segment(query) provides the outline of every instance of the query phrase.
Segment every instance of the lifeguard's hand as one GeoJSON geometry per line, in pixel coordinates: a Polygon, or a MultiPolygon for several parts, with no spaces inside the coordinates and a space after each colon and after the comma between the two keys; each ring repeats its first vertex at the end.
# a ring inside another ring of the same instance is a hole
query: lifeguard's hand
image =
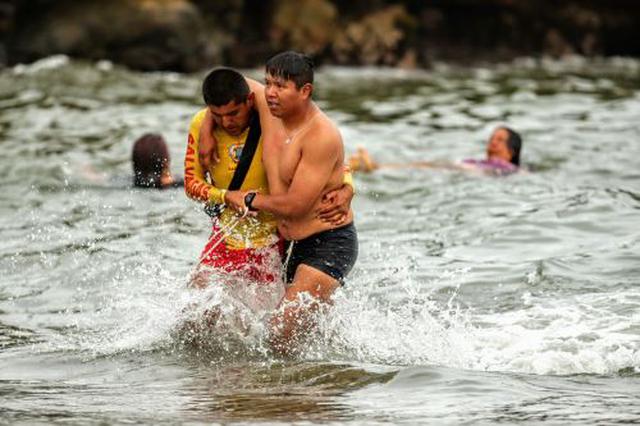
{"type": "Polygon", "coordinates": [[[227,191],[224,198],[225,204],[237,213],[241,214],[245,212],[246,207],[244,201],[244,197],[247,193],[243,191],[227,191]]]}
{"type": "Polygon", "coordinates": [[[353,188],[349,185],[344,184],[338,189],[330,191],[323,195],[316,217],[324,222],[333,224],[334,225],[339,225],[343,223],[349,213],[351,201],[354,195],[353,188]]]}

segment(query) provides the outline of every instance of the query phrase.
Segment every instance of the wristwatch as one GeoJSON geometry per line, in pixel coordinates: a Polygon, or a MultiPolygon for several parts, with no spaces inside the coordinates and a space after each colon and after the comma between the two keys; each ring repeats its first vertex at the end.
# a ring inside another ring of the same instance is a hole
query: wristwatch
{"type": "Polygon", "coordinates": [[[247,208],[251,211],[257,211],[257,209],[253,208],[252,203],[254,199],[257,194],[256,192],[250,192],[246,194],[244,198],[244,203],[247,208]]]}

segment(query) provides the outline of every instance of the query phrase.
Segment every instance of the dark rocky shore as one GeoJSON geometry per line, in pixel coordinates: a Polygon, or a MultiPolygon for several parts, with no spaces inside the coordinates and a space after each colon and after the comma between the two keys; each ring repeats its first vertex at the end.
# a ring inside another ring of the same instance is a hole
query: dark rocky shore
{"type": "Polygon", "coordinates": [[[30,0],[0,0],[0,65],[6,66],[60,53],[89,60],[106,59],[138,70],[169,70],[191,72],[221,63],[244,68],[261,64],[270,54],[285,49],[301,50],[313,55],[318,62],[345,65],[383,65],[409,67],[425,67],[434,61],[472,62],[509,60],[514,57],[547,55],[558,57],[574,54],[589,56],[640,56],[640,2],[633,0],[418,0],[397,1],[357,0],[346,2],[335,0],[30,0]]]}

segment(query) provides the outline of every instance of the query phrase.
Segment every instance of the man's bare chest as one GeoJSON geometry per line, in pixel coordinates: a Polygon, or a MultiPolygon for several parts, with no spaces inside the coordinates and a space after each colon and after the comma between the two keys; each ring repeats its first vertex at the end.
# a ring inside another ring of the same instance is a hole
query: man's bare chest
{"type": "MultiPolygon", "coordinates": [[[[298,166],[301,155],[301,149],[295,141],[290,144],[285,144],[286,137],[270,138],[264,146],[263,161],[269,178],[270,186],[278,185],[279,189],[286,189],[292,181],[298,166]]],[[[276,188],[272,188],[274,191],[276,188]]]]}
{"type": "Polygon", "coordinates": [[[281,181],[287,185],[289,185],[293,179],[299,164],[301,156],[301,148],[295,140],[294,142],[287,144],[283,142],[280,150],[280,154],[278,158],[278,173],[281,181]]]}

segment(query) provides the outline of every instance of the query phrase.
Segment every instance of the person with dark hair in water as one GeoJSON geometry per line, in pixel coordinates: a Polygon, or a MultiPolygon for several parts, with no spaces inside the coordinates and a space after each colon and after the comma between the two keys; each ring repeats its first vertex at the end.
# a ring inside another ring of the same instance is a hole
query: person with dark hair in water
{"type": "MultiPolygon", "coordinates": [[[[502,127],[508,134],[507,145],[511,153],[511,157],[510,162],[516,166],[520,167],[520,152],[522,145],[522,140],[520,134],[510,128],[506,127],[502,127]]],[[[501,128],[496,129],[500,130],[501,128]]]]}
{"type": "Polygon", "coordinates": [[[352,171],[369,172],[381,168],[404,168],[408,167],[425,168],[442,168],[480,171],[488,174],[503,175],[514,173],[520,170],[520,154],[522,146],[522,139],[519,133],[506,126],[499,126],[493,132],[487,144],[485,159],[466,159],[459,163],[455,163],[428,161],[404,163],[378,163],[372,159],[366,149],[359,147],[357,152],[349,157],[348,164],[352,171]]]}
{"type": "Polygon", "coordinates": [[[517,171],[520,165],[520,153],[522,144],[522,140],[520,135],[509,127],[501,126],[494,130],[487,145],[487,157],[483,160],[468,159],[463,161],[463,165],[467,165],[485,171],[497,174],[509,174],[517,171]]]}
{"type": "Polygon", "coordinates": [[[134,186],[142,188],[155,188],[160,189],[170,187],[175,187],[182,186],[182,180],[174,178],[170,170],[170,156],[167,144],[162,135],[149,133],[143,135],[135,141],[132,152],[132,160],[134,176],[134,186]]]}

